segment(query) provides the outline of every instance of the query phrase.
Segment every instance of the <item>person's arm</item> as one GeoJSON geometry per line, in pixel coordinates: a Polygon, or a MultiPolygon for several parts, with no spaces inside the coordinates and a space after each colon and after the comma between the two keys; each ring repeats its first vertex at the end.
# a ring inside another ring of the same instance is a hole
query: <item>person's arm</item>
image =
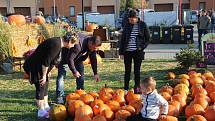
{"type": "Polygon", "coordinates": [[[161,107],[162,105],[162,110],[161,115],[167,115],[168,113],[168,102],[160,95],[158,95],[158,102],[161,107]]]}
{"type": "Polygon", "coordinates": [[[119,41],[119,55],[123,55],[123,54],[124,49],[123,51],[124,47],[125,42],[124,44],[126,37],[126,33],[125,35],[126,28],[124,28],[122,32],[121,39],[119,41]]]}
{"type": "Polygon", "coordinates": [[[94,75],[95,75],[99,74],[97,72],[97,64],[96,51],[93,51],[90,55],[89,53],[89,57],[90,59],[91,65],[94,75]]]}
{"type": "Polygon", "coordinates": [[[80,46],[76,45],[75,46],[75,47],[70,49],[69,52],[68,58],[67,62],[68,60],[68,65],[73,74],[77,73],[78,72],[76,68],[75,67],[75,59],[77,55],[78,55],[81,50],[80,46]]]}
{"type": "Polygon", "coordinates": [[[42,86],[46,83],[46,79],[48,70],[49,67],[47,67],[43,65],[42,66],[42,79],[40,81],[41,86],[42,86]]]}

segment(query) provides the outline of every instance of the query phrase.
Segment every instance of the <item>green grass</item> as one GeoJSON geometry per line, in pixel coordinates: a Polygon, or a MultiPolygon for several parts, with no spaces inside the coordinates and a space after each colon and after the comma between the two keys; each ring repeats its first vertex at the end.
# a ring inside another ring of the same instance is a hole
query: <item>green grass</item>
{"type": "MultiPolygon", "coordinates": [[[[23,73],[21,72],[5,75],[0,75],[0,121],[36,121],[36,112],[35,97],[34,99],[35,94],[35,90],[34,85],[30,85],[28,81],[22,79],[23,73]]],[[[88,64],[85,68],[85,87],[87,91],[97,91],[106,84],[110,87],[114,88],[123,88],[123,82],[124,68],[123,61],[111,60],[113,61],[105,61],[101,64],[99,64],[98,68],[101,80],[101,82],[95,83],[92,73],[91,67],[88,64]]],[[[166,75],[169,70],[173,70],[177,65],[176,61],[162,60],[156,60],[148,61],[150,60],[142,62],[141,73],[141,78],[148,76],[154,76],[157,81],[158,89],[162,85],[164,85],[169,82],[166,78],[166,75]]],[[[67,94],[75,90],[76,86],[75,79],[70,75],[72,75],[70,71],[68,71],[67,76],[65,80],[65,90],[67,94]]],[[[57,70],[55,69],[52,73],[52,75],[49,87],[49,94],[50,98],[49,99],[50,103],[55,103],[55,90],[56,84],[55,86],[56,74],[57,70]]],[[[131,89],[133,85],[133,81],[132,80],[130,85],[131,89]]],[[[133,70],[131,75],[132,75],[131,79],[133,79],[133,70]]]]}

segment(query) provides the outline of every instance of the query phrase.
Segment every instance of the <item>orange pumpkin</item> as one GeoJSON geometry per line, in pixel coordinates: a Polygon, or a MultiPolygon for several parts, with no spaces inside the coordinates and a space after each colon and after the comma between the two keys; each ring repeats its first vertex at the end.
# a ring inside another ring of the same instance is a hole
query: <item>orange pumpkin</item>
{"type": "Polygon", "coordinates": [[[100,104],[104,104],[104,102],[100,99],[95,99],[91,104],[90,106],[93,108],[95,105],[100,104]]]}
{"type": "Polygon", "coordinates": [[[188,73],[189,77],[194,76],[192,75],[197,75],[197,72],[195,71],[189,71],[188,73]]]}
{"type": "Polygon", "coordinates": [[[192,95],[192,97],[195,97],[196,94],[201,94],[199,93],[206,95],[207,95],[207,91],[203,88],[200,86],[196,88],[193,88],[192,95]]]}
{"type": "Polygon", "coordinates": [[[203,85],[204,82],[203,81],[200,77],[193,77],[195,78],[191,78],[190,81],[191,85],[199,84],[203,85]]]}
{"type": "Polygon", "coordinates": [[[213,78],[214,78],[213,73],[208,71],[209,72],[206,72],[203,74],[205,78],[206,76],[206,79],[213,78]]]}
{"type": "Polygon", "coordinates": [[[35,21],[35,23],[40,24],[38,25],[45,24],[45,20],[44,17],[40,16],[36,16],[35,21]]]}
{"type": "Polygon", "coordinates": [[[206,109],[208,105],[208,101],[204,98],[195,98],[194,101],[195,104],[199,104],[200,105],[205,109],[206,109]]]}
{"type": "Polygon", "coordinates": [[[188,79],[189,80],[190,79],[189,75],[185,74],[182,74],[178,76],[180,77],[178,78],[183,79],[188,79]]]}
{"type": "Polygon", "coordinates": [[[126,102],[124,96],[124,91],[122,92],[115,92],[113,96],[113,100],[117,101],[118,103],[119,101],[120,106],[123,106],[126,102]]]}
{"type": "Polygon", "coordinates": [[[76,117],[75,117],[74,121],[92,121],[91,117],[87,116],[89,115],[84,115],[80,114],[80,116],[76,117]]]}
{"type": "Polygon", "coordinates": [[[168,115],[172,116],[176,116],[176,118],[179,114],[179,111],[175,106],[171,105],[169,105],[168,108],[168,115]]]}
{"type": "Polygon", "coordinates": [[[202,98],[206,99],[210,104],[211,100],[207,95],[206,95],[202,93],[198,93],[200,94],[196,94],[195,97],[196,98],[202,98]]]}
{"type": "Polygon", "coordinates": [[[96,115],[95,118],[94,116],[92,121],[107,121],[105,117],[101,115],[96,115]]]}
{"type": "Polygon", "coordinates": [[[88,94],[90,95],[95,99],[99,97],[99,94],[95,92],[89,92],[88,94]]]}
{"type": "Polygon", "coordinates": [[[113,94],[114,92],[112,88],[110,88],[104,87],[100,89],[99,94],[104,93],[108,93],[113,94]]]}
{"type": "Polygon", "coordinates": [[[188,105],[185,109],[185,114],[187,118],[188,118],[193,115],[200,115],[204,114],[204,110],[202,106],[198,104],[192,104],[188,105]]]}
{"type": "Polygon", "coordinates": [[[165,99],[168,101],[171,99],[171,95],[167,92],[161,92],[160,95],[165,99]]]}
{"type": "Polygon", "coordinates": [[[139,94],[133,94],[135,93],[131,90],[129,90],[126,96],[126,99],[128,103],[132,102],[133,101],[141,100],[141,95],[139,94]]]}
{"type": "Polygon", "coordinates": [[[131,116],[131,113],[129,111],[125,110],[120,110],[116,112],[115,117],[117,119],[125,119],[126,121],[127,117],[131,116]]]}
{"type": "Polygon", "coordinates": [[[119,102],[115,101],[110,101],[106,103],[110,108],[113,112],[117,112],[120,108],[120,106],[119,102]]]}
{"type": "Polygon", "coordinates": [[[57,105],[53,105],[50,110],[49,113],[50,119],[53,121],[61,121],[66,119],[67,117],[67,111],[65,106],[60,104],[55,104],[57,105]]]}
{"type": "Polygon", "coordinates": [[[206,90],[208,94],[209,94],[215,91],[215,82],[211,81],[208,81],[208,82],[205,87],[206,90]]]}
{"type": "Polygon", "coordinates": [[[215,113],[215,105],[213,105],[209,107],[205,110],[204,116],[207,120],[208,121],[215,121],[215,115],[214,117],[215,113]]]}
{"type": "Polygon", "coordinates": [[[119,109],[124,110],[125,110],[129,111],[132,115],[135,114],[135,108],[130,105],[127,105],[123,106],[119,109]]]}
{"type": "Polygon", "coordinates": [[[67,95],[66,98],[67,103],[69,100],[78,100],[80,97],[81,96],[76,93],[71,93],[67,95]]]}
{"type": "Polygon", "coordinates": [[[175,86],[174,90],[174,94],[177,94],[181,92],[182,91],[186,93],[188,96],[189,92],[189,87],[185,84],[179,84],[175,86]]]}
{"type": "Polygon", "coordinates": [[[124,90],[120,89],[117,89],[114,93],[114,94],[118,94],[122,96],[126,95],[125,94],[124,90]]]}
{"type": "Polygon", "coordinates": [[[103,116],[108,120],[106,121],[112,121],[114,118],[114,112],[110,110],[106,109],[99,114],[103,116]]]}
{"type": "Polygon", "coordinates": [[[89,32],[94,32],[94,28],[95,30],[98,26],[97,25],[92,23],[93,24],[89,23],[91,24],[86,24],[86,31],[89,32]]]}
{"type": "Polygon", "coordinates": [[[89,105],[90,104],[94,101],[94,99],[91,95],[87,94],[84,94],[80,96],[80,100],[82,100],[85,104],[89,105]]]}
{"type": "Polygon", "coordinates": [[[78,117],[82,115],[86,115],[90,117],[91,119],[93,116],[93,112],[92,108],[88,105],[84,105],[80,107],[75,111],[75,117],[78,117]]]}
{"type": "Polygon", "coordinates": [[[81,95],[86,94],[88,94],[83,90],[76,90],[75,93],[76,93],[81,96],[81,95]]]}
{"type": "Polygon", "coordinates": [[[175,73],[171,72],[168,72],[167,78],[170,79],[175,79],[176,77],[175,73]]]}
{"type": "Polygon", "coordinates": [[[172,100],[180,102],[181,106],[182,109],[185,105],[186,107],[186,98],[184,97],[180,94],[176,94],[172,96],[172,100]]]}
{"type": "Polygon", "coordinates": [[[172,100],[172,101],[167,102],[170,104],[168,105],[172,105],[175,106],[178,111],[181,112],[182,110],[181,105],[179,101],[172,100]]]}
{"type": "Polygon", "coordinates": [[[203,116],[199,115],[193,115],[189,117],[186,121],[207,121],[203,116]]]}
{"type": "Polygon", "coordinates": [[[10,24],[14,24],[18,26],[21,26],[25,24],[26,22],[26,20],[24,16],[22,15],[10,15],[8,18],[8,23],[10,24]]]}
{"type": "Polygon", "coordinates": [[[161,87],[159,92],[162,93],[163,92],[167,92],[171,95],[173,95],[173,88],[167,84],[167,85],[161,87]]]}
{"type": "Polygon", "coordinates": [[[93,109],[94,115],[96,115],[100,114],[104,111],[107,110],[111,110],[110,107],[109,107],[105,104],[100,104],[102,103],[95,105],[94,105],[93,109]]]}
{"type": "Polygon", "coordinates": [[[140,113],[141,110],[143,106],[143,104],[141,100],[135,100],[137,101],[133,101],[128,104],[135,108],[135,110],[136,114],[140,113]]]}
{"type": "Polygon", "coordinates": [[[105,103],[109,101],[113,98],[112,94],[108,93],[100,93],[99,95],[99,99],[100,99],[105,103]]]}
{"type": "Polygon", "coordinates": [[[188,80],[187,79],[183,79],[183,78],[179,80],[179,83],[187,85],[189,88],[189,84],[190,85],[188,80]]]}
{"type": "Polygon", "coordinates": [[[167,115],[165,119],[159,119],[159,121],[178,121],[178,118],[177,118],[173,116],[169,116],[167,115]]]}
{"type": "Polygon", "coordinates": [[[84,106],[84,102],[80,100],[75,100],[71,102],[68,107],[68,111],[70,116],[73,117],[75,116],[75,112],[79,107],[84,106]]]}
{"type": "Polygon", "coordinates": [[[215,103],[215,92],[211,92],[209,95],[213,103],[214,101],[215,103]]]}

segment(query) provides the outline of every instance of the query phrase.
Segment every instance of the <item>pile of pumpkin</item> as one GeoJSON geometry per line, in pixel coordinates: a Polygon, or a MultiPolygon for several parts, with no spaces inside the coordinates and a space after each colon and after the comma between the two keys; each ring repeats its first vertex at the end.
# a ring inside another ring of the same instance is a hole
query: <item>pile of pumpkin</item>
{"type": "Polygon", "coordinates": [[[75,120],[76,121],[124,121],[130,116],[137,114],[141,111],[143,105],[140,94],[134,94],[132,90],[128,91],[127,95],[126,96],[124,90],[120,89],[113,91],[113,89],[103,87],[105,88],[101,88],[99,92],[90,92],[88,93],[83,90],[77,90],[73,93],[68,94],[66,97],[66,105],[55,105],[51,108],[50,115],[51,120],[60,121],[64,121],[68,116],[75,120]]]}
{"type": "MultiPolygon", "coordinates": [[[[214,75],[210,72],[206,72],[202,74],[195,71],[189,71],[188,74],[183,74],[179,75],[179,79],[176,80],[177,83],[174,88],[173,87],[167,85],[162,87],[161,86],[160,93],[169,103],[169,108],[168,115],[176,117],[178,117],[180,113],[182,113],[184,108],[185,112],[186,120],[189,121],[215,121],[215,110],[215,79],[214,75]]],[[[170,72],[168,74],[169,79],[175,79],[176,75],[174,73],[170,72]]],[[[174,120],[170,120],[168,121],[172,121],[174,120]]]]}

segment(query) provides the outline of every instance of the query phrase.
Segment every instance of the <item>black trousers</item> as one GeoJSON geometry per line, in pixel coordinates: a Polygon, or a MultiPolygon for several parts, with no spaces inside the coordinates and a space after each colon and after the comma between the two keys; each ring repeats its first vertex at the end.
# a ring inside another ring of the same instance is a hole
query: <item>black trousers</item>
{"type": "Polygon", "coordinates": [[[128,117],[126,121],[159,121],[157,119],[153,119],[145,118],[142,117],[141,113],[128,117]]]}
{"type": "Polygon", "coordinates": [[[125,52],[124,55],[124,64],[125,68],[124,81],[124,89],[127,90],[129,89],[130,73],[131,73],[132,59],[134,62],[134,77],[135,83],[134,88],[136,88],[140,86],[140,70],[142,61],[144,58],[144,54],[146,54],[142,51],[134,51],[130,52],[125,52]]]}
{"type": "Polygon", "coordinates": [[[48,87],[49,83],[48,76],[46,82],[43,86],[41,86],[39,81],[36,81],[34,84],[36,88],[36,96],[35,96],[37,100],[44,100],[44,96],[47,96],[48,94],[48,87]]]}
{"type": "Polygon", "coordinates": [[[198,38],[199,50],[201,47],[201,41],[202,35],[204,35],[208,33],[208,30],[206,29],[199,29],[198,32],[198,38]]]}

